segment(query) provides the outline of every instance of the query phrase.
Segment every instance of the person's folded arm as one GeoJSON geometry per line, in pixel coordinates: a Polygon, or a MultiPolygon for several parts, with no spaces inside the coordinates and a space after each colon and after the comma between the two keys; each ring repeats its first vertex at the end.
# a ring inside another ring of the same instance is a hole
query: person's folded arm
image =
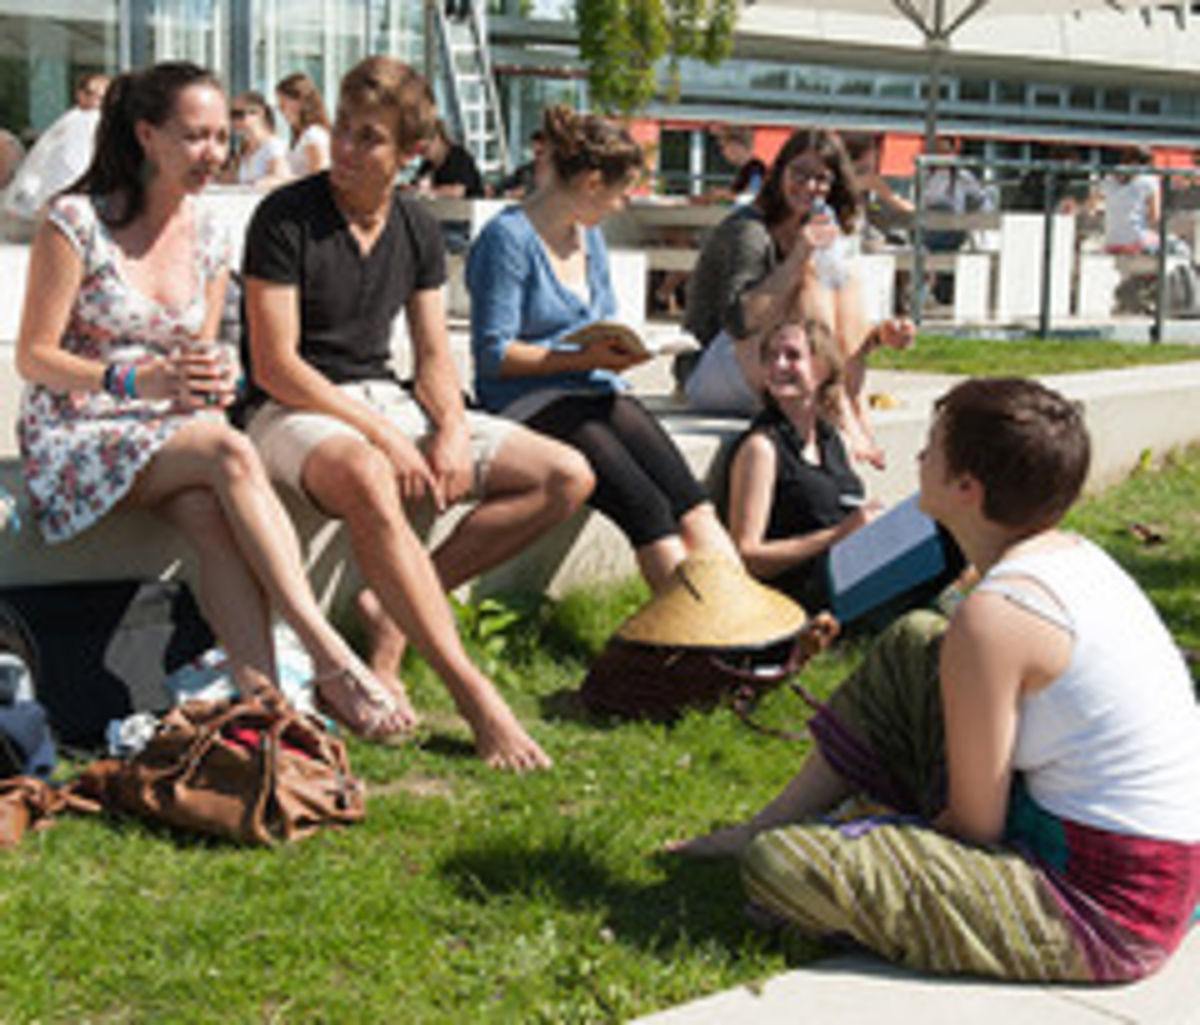
{"type": "Polygon", "coordinates": [[[31,247],[26,288],[16,348],[16,368],[23,379],[57,391],[98,391],[102,388],[105,368],[102,362],[73,354],[63,349],[61,344],[83,276],[83,259],[60,228],[47,220],[39,228],[31,247]]]}

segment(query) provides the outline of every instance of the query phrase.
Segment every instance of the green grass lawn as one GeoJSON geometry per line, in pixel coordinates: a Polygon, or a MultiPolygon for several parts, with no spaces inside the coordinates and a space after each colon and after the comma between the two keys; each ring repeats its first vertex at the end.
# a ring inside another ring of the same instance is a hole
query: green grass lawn
{"type": "Polygon", "coordinates": [[[899,353],[882,349],[871,357],[872,366],[897,370],[980,375],[994,374],[1041,375],[1200,359],[1200,345],[1163,344],[1159,345],[1125,344],[1099,340],[1073,339],[1032,339],[1012,340],[956,338],[921,335],[914,349],[899,353]]]}
{"type": "MultiPolygon", "coordinates": [[[[570,695],[605,636],[642,597],[640,584],[602,595],[576,595],[561,603],[489,603],[465,615],[479,658],[491,662],[519,713],[558,763],[552,772],[517,778],[493,774],[477,761],[441,690],[418,665],[411,672],[418,699],[430,714],[422,744],[397,752],[351,743],[352,761],[371,786],[370,814],[363,825],[275,850],[245,850],[127,823],[71,818],[0,856],[0,1021],[12,1022],[573,1022],[622,1020],[732,985],[757,981],[816,952],[796,945],[784,951],[743,922],[737,873],[731,865],[679,864],[656,853],[662,842],[747,815],[776,791],[795,769],[804,746],[756,735],[726,711],[689,716],[673,727],[634,724],[599,727],[573,715],[570,695]]],[[[1200,457],[1200,451],[1172,459],[1163,472],[1144,472],[1074,513],[1071,524],[1109,547],[1149,589],[1182,644],[1200,648],[1200,457]],[[1163,541],[1147,546],[1128,527],[1134,521],[1154,527],[1163,541]]],[[[811,689],[826,694],[855,656],[845,651],[823,658],[806,676],[811,689]]],[[[794,695],[779,691],[764,704],[764,717],[778,725],[796,725],[804,714],[794,695]]]]}

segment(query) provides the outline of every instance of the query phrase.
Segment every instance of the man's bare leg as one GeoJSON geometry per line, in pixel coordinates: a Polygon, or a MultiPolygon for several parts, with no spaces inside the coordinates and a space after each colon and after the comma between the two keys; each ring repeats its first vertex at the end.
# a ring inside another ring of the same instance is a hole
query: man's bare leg
{"type": "Polygon", "coordinates": [[[471,727],[478,753],[491,766],[519,771],[549,767],[551,760],[521,726],[491,681],[470,660],[457,633],[456,625],[434,564],[407,520],[389,463],[379,450],[360,440],[341,436],[326,440],[311,453],[304,466],[304,487],[326,511],[345,520],[359,568],[379,603],[446,684],[459,711],[471,727]]]}
{"type": "MultiPolygon", "coordinates": [[[[483,485],[483,497],[430,556],[447,593],[517,554],[551,527],[570,516],[586,501],[594,482],[585,458],[573,449],[528,429],[515,428],[493,458],[483,485]]],[[[358,595],[358,608],[370,640],[369,666],[380,680],[403,691],[399,672],[407,641],[404,632],[387,616],[377,596],[365,589],[358,595]]]]}

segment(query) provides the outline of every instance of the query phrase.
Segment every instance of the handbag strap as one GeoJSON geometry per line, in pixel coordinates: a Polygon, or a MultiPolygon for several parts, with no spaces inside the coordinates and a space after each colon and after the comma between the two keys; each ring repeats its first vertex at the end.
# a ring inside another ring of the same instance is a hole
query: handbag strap
{"type": "Polygon", "coordinates": [[[822,612],[808,622],[797,636],[783,665],[774,671],[746,670],[713,656],[714,663],[725,672],[744,681],[728,693],[728,702],[732,710],[744,724],[759,733],[794,742],[807,738],[809,734],[806,729],[790,730],[765,725],[754,718],[754,712],[764,692],[786,681],[790,690],[812,709],[817,710],[822,706],[795,678],[799,672],[815,655],[828,648],[839,632],[839,624],[833,616],[822,612]]]}

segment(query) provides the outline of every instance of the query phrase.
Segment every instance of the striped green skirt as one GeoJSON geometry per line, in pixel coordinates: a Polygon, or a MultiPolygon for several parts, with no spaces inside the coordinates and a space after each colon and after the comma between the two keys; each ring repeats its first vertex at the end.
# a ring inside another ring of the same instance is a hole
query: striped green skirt
{"type": "Polygon", "coordinates": [[[877,640],[862,664],[809,724],[822,753],[839,774],[857,784],[870,801],[855,798],[829,817],[759,834],[744,854],[743,877],[751,902],[813,934],[847,937],[891,960],[922,970],[1040,981],[1117,981],[1141,977],[1156,968],[1182,937],[1197,892],[1196,852],[1187,845],[1167,844],[1167,856],[1179,856],[1179,892],[1172,897],[1186,912],[1164,935],[1150,934],[1126,913],[1154,896],[1129,892],[1125,880],[1105,880],[1100,899],[1073,880],[1068,856],[1075,845],[1092,881],[1096,864],[1112,864],[1116,873],[1159,865],[1163,853],[1157,841],[1126,838],[1063,824],[1035,806],[1019,786],[1015,790],[1004,844],[989,848],[962,843],[926,825],[944,805],[946,775],[937,658],[946,620],[922,611],[903,617],[877,640]],[[1114,886],[1127,888],[1115,899],[1126,915],[1124,920],[1102,901],[1114,886]]]}

